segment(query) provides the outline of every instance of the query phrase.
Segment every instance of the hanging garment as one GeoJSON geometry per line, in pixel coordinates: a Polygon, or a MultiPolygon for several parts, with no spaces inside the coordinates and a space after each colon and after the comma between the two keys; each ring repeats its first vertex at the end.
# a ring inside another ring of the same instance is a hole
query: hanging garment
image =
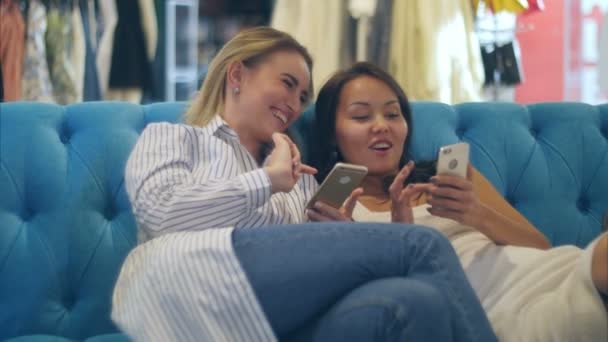
{"type": "Polygon", "coordinates": [[[100,27],[98,23],[97,9],[95,4],[96,0],[82,0],[80,1],[86,3],[87,11],[87,19],[89,29],[88,38],[92,47],[95,52],[97,51],[99,36],[99,31],[100,27]]]}
{"type": "Polygon", "coordinates": [[[67,12],[61,12],[57,7],[53,7],[48,10],[47,19],[48,22],[46,34],[46,55],[50,78],[52,85],[54,99],[58,103],[64,105],[77,102],[77,95],[75,87],[75,72],[70,60],[69,51],[71,51],[71,44],[72,30],[70,14],[67,12]]]}
{"type": "Polygon", "coordinates": [[[2,85],[4,92],[3,97],[4,101],[16,101],[21,99],[21,82],[23,62],[23,54],[25,42],[25,24],[21,13],[18,7],[13,1],[3,0],[0,4],[0,63],[2,66],[2,85]]]}
{"type": "Polygon", "coordinates": [[[506,11],[515,13],[520,14],[528,9],[528,0],[486,0],[487,3],[489,3],[491,9],[495,12],[506,11]]]}
{"type": "Polygon", "coordinates": [[[122,1],[116,0],[116,6],[118,14],[118,20],[114,35],[112,58],[109,81],[109,89],[106,97],[109,99],[118,99],[122,100],[133,99],[131,94],[127,99],[119,94],[123,90],[129,90],[129,94],[136,90],[141,100],[141,89],[146,90],[150,89],[153,81],[151,65],[148,59],[147,53],[146,41],[143,28],[139,2],[137,1],[122,1]]]}
{"type": "Polygon", "coordinates": [[[529,9],[529,5],[528,0],[472,0],[473,8],[476,13],[476,11],[480,2],[484,2],[487,8],[489,8],[492,12],[496,13],[504,11],[511,12],[517,14],[527,11],[529,9]]]}
{"type": "Polygon", "coordinates": [[[118,19],[115,1],[100,1],[99,4],[103,29],[101,37],[99,41],[97,52],[96,62],[100,86],[100,91],[102,98],[106,99],[106,93],[109,86],[109,75],[110,71],[114,36],[116,26],[118,19]]]}
{"type": "Polygon", "coordinates": [[[79,6],[74,6],[71,13],[72,29],[72,46],[70,55],[74,71],[74,86],[76,94],[76,102],[79,102],[83,100],[84,81],[85,73],[85,67],[86,49],[85,36],[81,14],[79,6]]]}
{"type": "Polygon", "coordinates": [[[85,58],[84,77],[83,100],[86,101],[96,101],[101,100],[101,96],[100,85],[97,73],[96,58],[96,52],[94,40],[95,34],[92,27],[96,27],[95,20],[95,16],[92,12],[94,8],[89,7],[89,0],[80,0],[79,4],[83,26],[85,45],[85,58]]]}
{"type": "Polygon", "coordinates": [[[512,86],[522,83],[523,75],[521,65],[521,55],[518,43],[515,40],[503,45],[487,45],[481,47],[481,51],[485,74],[485,80],[484,85],[507,85],[512,86]]]}
{"type": "Polygon", "coordinates": [[[602,31],[600,35],[599,52],[598,68],[599,84],[600,88],[607,97],[608,95],[608,13],[606,13],[603,18],[602,31]]]}
{"type": "Polygon", "coordinates": [[[314,60],[315,65],[313,69],[313,84],[322,85],[329,76],[343,65],[349,65],[349,56],[342,53],[349,50],[344,44],[348,44],[346,25],[348,17],[345,1],[309,0],[276,0],[271,22],[272,27],[290,34],[308,49],[314,60]]]}
{"type": "MultiPolygon", "coordinates": [[[[158,29],[157,18],[154,0],[139,0],[140,8],[140,12],[142,19],[142,28],[145,36],[148,61],[150,66],[150,70],[154,72],[153,64],[157,49],[158,41],[158,29]]],[[[156,78],[153,74],[151,77],[151,85],[143,91],[138,103],[149,102],[155,93],[156,83],[156,78]]]]}
{"type": "MultiPolygon", "coordinates": [[[[138,0],[140,16],[142,19],[141,23],[145,41],[147,62],[150,66],[150,71],[152,71],[151,65],[154,60],[156,53],[158,38],[158,32],[156,10],[153,0],[138,0]]],[[[125,87],[108,89],[105,96],[110,99],[130,102],[135,103],[141,103],[144,96],[148,98],[152,97],[155,90],[154,81],[155,79],[153,74],[149,77],[153,81],[146,88],[140,87],[125,87]]]]}
{"type": "Polygon", "coordinates": [[[369,61],[379,66],[385,70],[388,70],[389,53],[389,49],[391,34],[391,16],[393,4],[393,0],[379,0],[377,4],[375,13],[371,21],[370,30],[367,39],[367,56],[369,61]]]}
{"type": "Polygon", "coordinates": [[[32,0],[29,4],[29,8],[27,24],[27,34],[23,69],[22,84],[23,99],[28,101],[49,102],[54,102],[53,94],[46,57],[45,34],[47,26],[46,9],[44,5],[38,0],[32,0]]]}
{"type": "Polygon", "coordinates": [[[393,11],[391,41],[389,52],[389,70],[412,99],[455,103],[481,100],[481,90],[484,78],[479,45],[473,26],[473,13],[468,0],[439,0],[435,1],[414,0],[410,1],[395,1],[393,11]]]}
{"type": "Polygon", "coordinates": [[[357,21],[356,38],[356,52],[355,61],[367,61],[367,49],[368,36],[371,29],[371,20],[376,10],[377,0],[349,0],[348,9],[351,16],[357,21]]]}
{"type": "Polygon", "coordinates": [[[153,61],[155,56],[156,52],[158,37],[157,17],[154,2],[153,0],[139,0],[140,13],[142,20],[142,30],[143,30],[146,42],[146,53],[149,61],[153,61]]]}
{"type": "MultiPolygon", "coordinates": [[[[152,64],[153,64],[152,69],[158,71],[154,73],[154,88],[151,97],[153,101],[160,101],[165,99],[165,73],[160,71],[165,70],[166,64],[165,57],[166,43],[166,38],[164,34],[159,34],[158,36],[156,54],[152,64]]],[[[164,0],[155,0],[155,9],[157,16],[157,31],[162,33],[166,32],[166,8],[164,0]]],[[[202,4],[198,6],[202,6],[202,4]]]]}

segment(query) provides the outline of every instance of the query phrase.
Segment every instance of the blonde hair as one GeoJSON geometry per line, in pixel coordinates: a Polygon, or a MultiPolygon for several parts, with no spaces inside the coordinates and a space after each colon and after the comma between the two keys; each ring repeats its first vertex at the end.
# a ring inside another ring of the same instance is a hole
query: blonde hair
{"type": "MultiPolygon", "coordinates": [[[[241,62],[248,67],[253,67],[270,54],[279,50],[291,50],[301,54],[308,66],[310,72],[312,72],[312,59],[307,50],[290,35],[269,27],[258,27],[244,30],[227,42],[210,63],[207,74],[202,87],[186,112],[184,120],[187,124],[195,126],[204,126],[212,120],[214,116],[222,112],[225,102],[227,75],[228,67],[235,62],[241,62]]],[[[309,94],[313,93],[312,77],[309,88],[309,94]]]]}

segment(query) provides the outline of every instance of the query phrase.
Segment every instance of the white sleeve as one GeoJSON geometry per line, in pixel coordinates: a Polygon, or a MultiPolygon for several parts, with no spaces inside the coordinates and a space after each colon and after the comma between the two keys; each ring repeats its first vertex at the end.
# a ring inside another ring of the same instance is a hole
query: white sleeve
{"type": "MultiPolygon", "coordinates": [[[[208,179],[196,182],[193,173],[193,164],[196,142],[193,131],[188,126],[163,123],[149,124],[140,137],[127,163],[125,179],[127,189],[134,213],[141,228],[148,236],[153,237],[166,233],[187,230],[200,230],[216,227],[225,227],[234,225],[237,221],[252,214],[258,208],[268,201],[271,195],[271,182],[264,169],[257,169],[229,179],[208,179]]],[[[228,160],[223,167],[230,168],[233,161],[228,160]]]]}

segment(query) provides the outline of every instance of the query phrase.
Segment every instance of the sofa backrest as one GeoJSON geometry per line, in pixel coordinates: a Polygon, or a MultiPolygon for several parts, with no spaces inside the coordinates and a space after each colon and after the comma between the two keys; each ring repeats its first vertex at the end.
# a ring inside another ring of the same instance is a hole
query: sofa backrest
{"type": "MultiPolygon", "coordinates": [[[[136,242],[136,226],[123,185],[124,167],[128,156],[139,134],[149,122],[164,121],[177,122],[185,108],[185,103],[164,103],[142,106],[123,103],[98,102],[77,104],[64,107],[38,103],[20,103],[0,104],[0,339],[24,334],[49,334],[78,339],[117,331],[109,318],[111,292],[121,264],[136,242]]],[[[584,245],[599,234],[601,217],[608,208],[608,105],[595,106],[573,103],[553,103],[530,105],[475,103],[452,106],[436,103],[414,103],[414,132],[411,157],[416,160],[434,158],[440,146],[462,140],[470,142],[472,163],[487,177],[508,200],[546,234],[553,243],[584,245]]],[[[314,158],[313,112],[308,110],[293,127],[305,158],[314,158]]]]}
{"type": "Polygon", "coordinates": [[[108,102],[104,103],[83,103],[64,107],[39,103],[9,103],[0,105],[0,340],[12,336],[35,334],[55,335],[78,339],[118,331],[110,320],[111,291],[123,260],[136,243],[136,226],[124,187],[123,180],[125,163],[132,147],[146,124],[152,121],[176,121],[184,108],[183,103],[170,103],[147,106],[108,102]]]}

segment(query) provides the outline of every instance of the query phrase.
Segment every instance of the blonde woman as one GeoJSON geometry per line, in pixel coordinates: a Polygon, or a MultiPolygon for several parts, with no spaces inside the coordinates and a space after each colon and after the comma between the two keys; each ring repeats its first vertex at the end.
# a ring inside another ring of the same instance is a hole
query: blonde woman
{"type": "Polygon", "coordinates": [[[304,207],[317,188],[313,168],[301,164],[298,149],[283,132],[297,119],[313,92],[311,81],[312,61],[307,51],[289,35],[269,28],[256,28],[242,32],[226,44],[211,63],[205,84],[186,114],[186,124],[157,123],[148,125],[142,133],[127,163],[126,186],[140,232],[140,244],[130,254],[124,264],[114,292],[112,318],[135,341],[270,341],[277,340],[338,341],[494,341],[493,333],[448,241],[430,229],[383,224],[297,224],[306,221],[304,207]]]}

